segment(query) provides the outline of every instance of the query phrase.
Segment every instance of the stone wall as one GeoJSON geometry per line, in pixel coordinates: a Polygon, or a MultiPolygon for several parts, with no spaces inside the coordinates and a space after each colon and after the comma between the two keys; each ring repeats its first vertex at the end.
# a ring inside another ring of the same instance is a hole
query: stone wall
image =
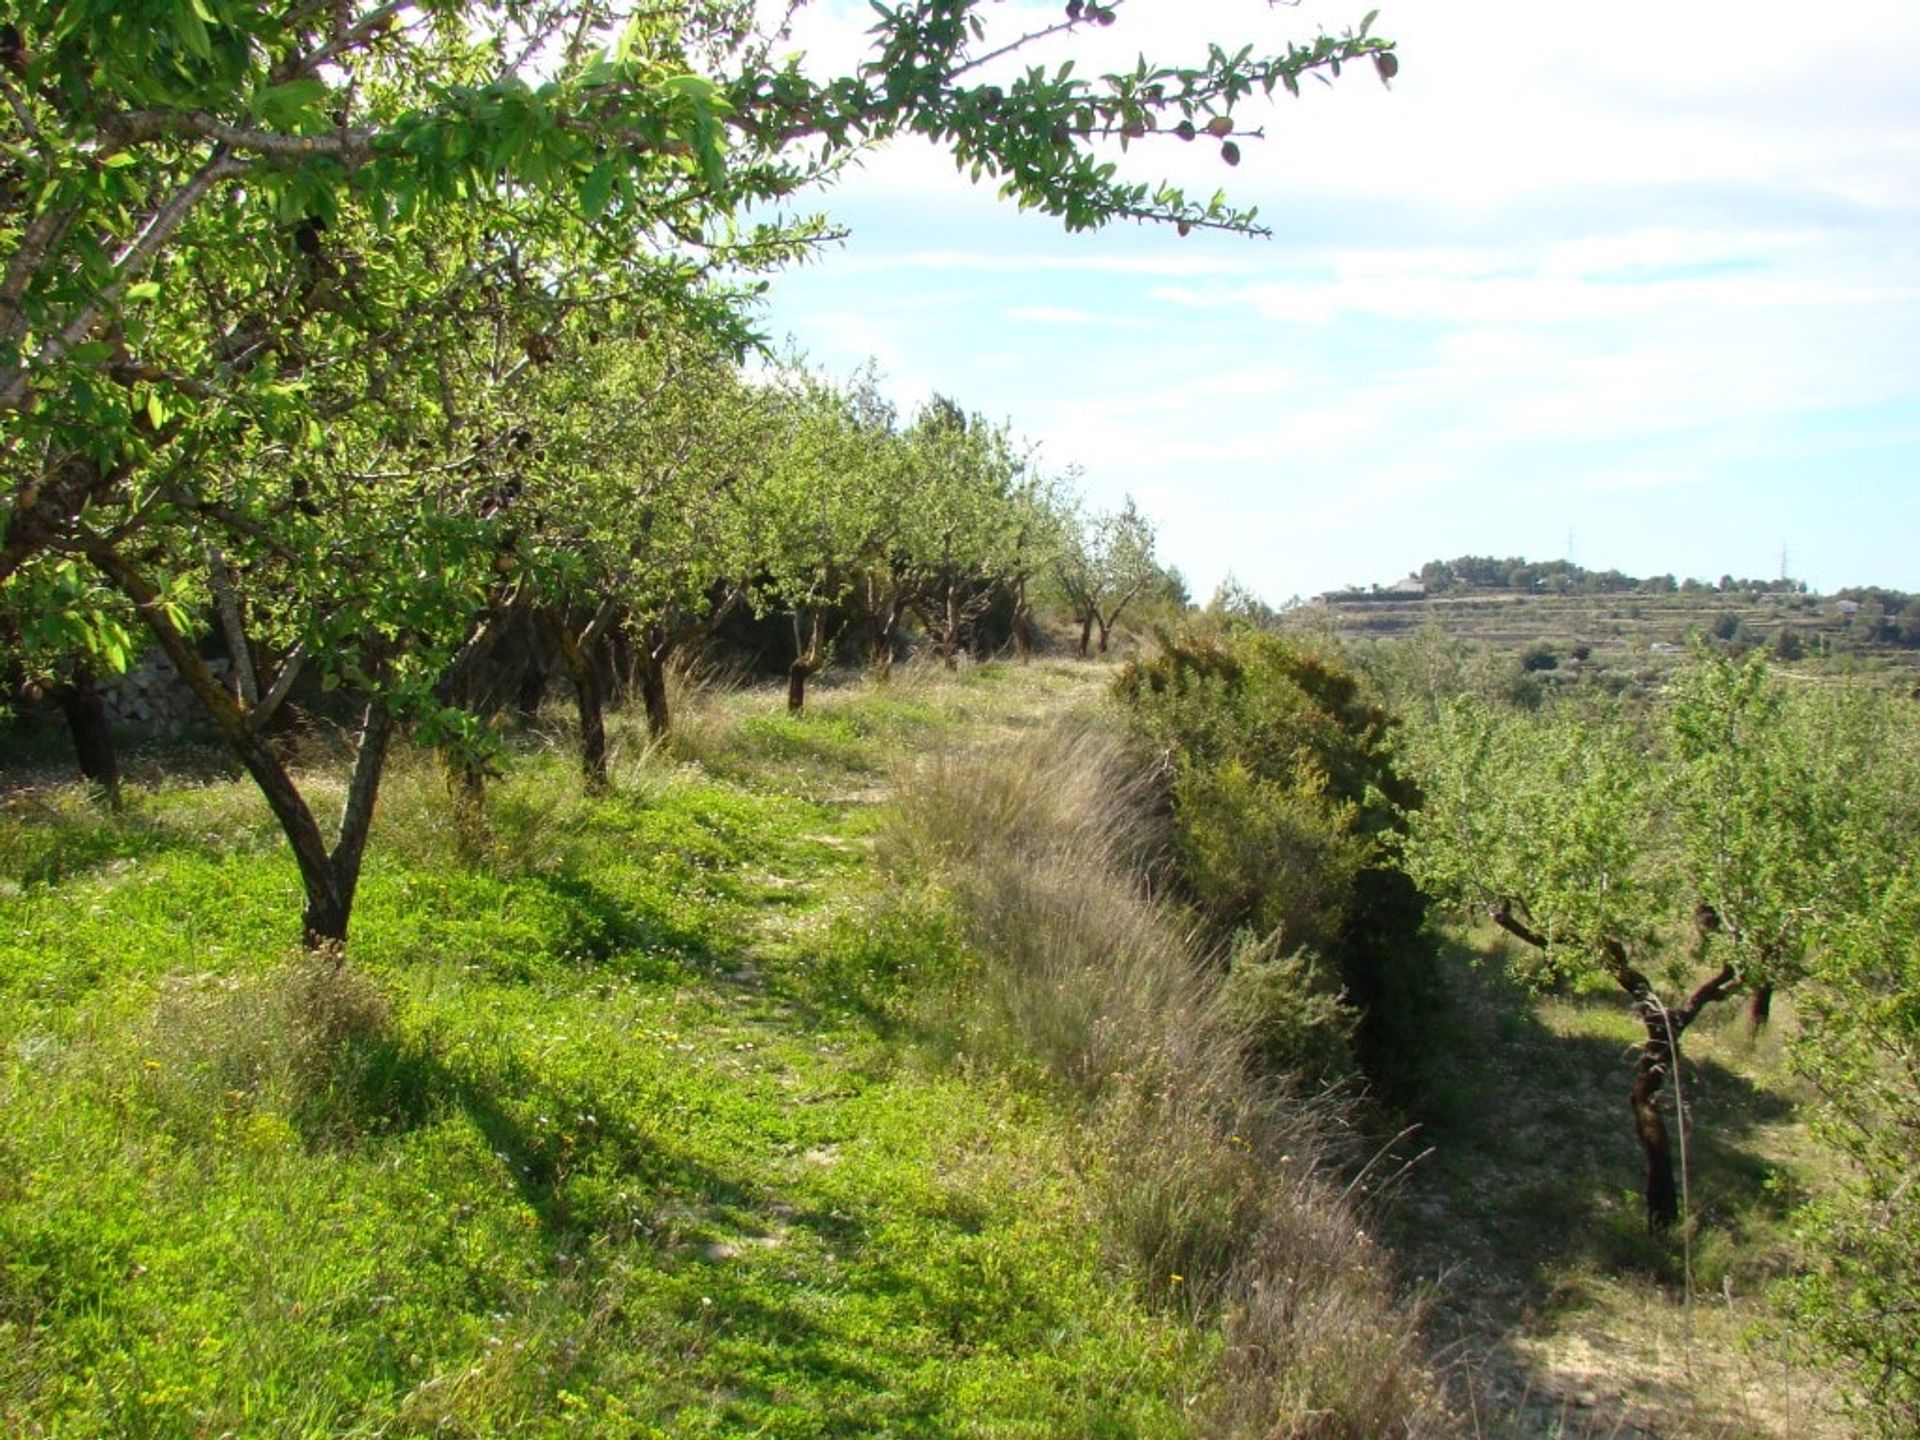
{"type": "MultiPolygon", "coordinates": [[[[145,656],[125,675],[112,679],[102,678],[101,689],[110,724],[159,738],[178,738],[187,728],[198,728],[208,724],[207,716],[172,665],[162,654],[154,650],[145,656]]],[[[208,660],[209,669],[223,681],[230,663],[223,657],[208,660]]]]}

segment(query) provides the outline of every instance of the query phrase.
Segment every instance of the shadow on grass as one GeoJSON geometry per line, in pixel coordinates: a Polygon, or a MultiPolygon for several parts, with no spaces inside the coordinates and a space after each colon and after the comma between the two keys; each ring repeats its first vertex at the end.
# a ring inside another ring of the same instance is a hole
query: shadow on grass
{"type": "Polygon", "coordinates": [[[641,908],[576,874],[562,873],[530,873],[521,879],[562,902],[567,924],[554,949],[592,966],[609,968],[636,982],[668,982],[681,978],[685,969],[715,973],[730,964],[730,954],[715,947],[713,936],[700,926],[679,922],[669,914],[641,908]]]}
{"type": "MultiPolygon", "coordinates": [[[[1541,1380],[1525,1338],[1553,1334],[1558,1316],[1576,1317],[1589,1302],[1584,1277],[1650,1283],[1678,1299],[1685,1292],[1689,1256],[1681,1230],[1657,1237],[1646,1232],[1641,1191],[1645,1169],[1628,1102],[1641,1029],[1621,999],[1610,995],[1541,1001],[1457,942],[1443,947],[1441,964],[1453,1005],[1435,1024],[1418,1145],[1434,1152],[1408,1176],[1395,1217],[1397,1247],[1415,1277],[1433,1286],[1430,1321],[1436,1340],[1461,1354],[1504,1417],[1485,1433],[1496,1435],[1642,1435],[1638,1416],[1698,1417],[1700,1398],[1685,1374],[1633,1373],[1634,1400],[1559,1393],[1541,1380]],[[1547,1007],[1565,1008],[1579,1033],[1564,1033],[1541,1017],[1547,1007]]],[[[1791,1204],[1760,1145],[1761,1129],[1790,1115],[1792,1104],[1704,1051],[1708,1035],[1695,1032],[1682,1041],[1691,1240],[1694,1293],[1711,1292],[1732,1281],[1744,1292],[1764,1283],[1776,1263],[1778,1228],[1791,1204]]],[[[1660,1097],[1678,1151],[1671,1086],[1660,1097]]]]}
{"type": "MultiPolygon", "coordinates": [[[[1682,1282],[1679,1237],[1648,1237],[1639,1193],[1645,1170],[1628,1103],[1640,1028],[1620,998],[1596,996],[1561,1002],[1585,1012],[1597,1034],[1561,1034],[1541,1020],[1537,999],[1490,967],[1472,967],[1463,949],[1452,945],[1442,959],[1454,997],[1450,1013],[1437,1024],[1421,1142],[1435,1151],[1412,1182],[1424,1212],[1434,1215],[1536,1306],[1552,1273],[1572,1267],[1643,1274],[1666,1284],[1682,1282]]],[[[1701,1056],[1683,1040],[1681,1088],[1688,1111],[1687,1158],[1695,1227],[1741,1223],[1756,1212],[1778,1218],[1787,1203],[1767,1187],[1772,1165],[1752,1144],[1758,1129],[1791,1113],[1791,1103],[1714,1058],[1701,1056]]],[[[1673,1088],[1661,1096],[1673,1128],[1673,1088]]]]}
{"type": "Polygon", "coordinates": [[[931,1351],[964,1356],[978,1345],[1004,1338],[1012,1314],[1023,1331],[1042,1335],[1062,1307],[1059,1297],[951,1276],[943,1262],[923,1276],[883,1254],[867,1219],[840,1210],[797,1204],[783,1191],[711,1166],[633,1130],[609,1122],[586,1143],[529,1122],[528,1115],[580,1104],[581,1096],[502,1091],[433,1063],[424,1082],[479,1130],[538,1224],[543,1247],[567,1258],[569,1284],[583,1294],[620,1294],[639,1251],[641,1268],[671,1279],[647,1304],[663,1306],[680,1339],[666,1340],[656,1321],[647,1321],[646,1344],[685,1345],[688,1368],[678,1382],[703,1410],[743,1433],[911,1434],[941,1440],[975,1430],[946,1415],[941,1385],[902,1385],[931,1351]],[[605,1183],[576,1188],[571,1179],[584,1171],[603,1181],[616,1174],[628,1205],[681,1217],[659,1231],[598,1209],[605,1183]],[[805,1284],[791,1273],[814,1263],[781,1256],[776,1234],[805,1253],[825,1252],[831,1283],[805,1284]]]}

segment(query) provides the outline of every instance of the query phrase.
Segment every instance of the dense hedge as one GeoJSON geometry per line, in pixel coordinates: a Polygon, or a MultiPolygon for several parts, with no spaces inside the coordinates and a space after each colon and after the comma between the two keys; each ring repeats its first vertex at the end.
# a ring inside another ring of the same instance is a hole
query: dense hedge
{"type": "MultiPolygon", "coordinates": [[[[1357,1060],[1373,1079],[1390,1087],[1404,1083],[1436,985],[1432,948],[1424,933],[1425,900],[1391,859],[1391,844],[1420,795],[1393,763],[1391,716],[1363,696],[1358,678],[1337,661],[1288,639],[1247,628],[1165,635],[1156,655],[1128,663],[1114,682],[1137,734],[1168,756],[1175,857],[1183,885],[1237,966],[1270,966],[1283,958],[1298,990],[1342,993],[1357,1060]]],[[[1269,1037],[1281,1036],[1274,1062],[1314,1064],[1324,1053],[1328,1007],[1248,974],[1235,988],[1260,997],[1269,1037]],[[1296,1033],[1270,1012],[1275,1004],[1295,1004],[1318,1017],[1311,1034],[1296,1033]]]]}

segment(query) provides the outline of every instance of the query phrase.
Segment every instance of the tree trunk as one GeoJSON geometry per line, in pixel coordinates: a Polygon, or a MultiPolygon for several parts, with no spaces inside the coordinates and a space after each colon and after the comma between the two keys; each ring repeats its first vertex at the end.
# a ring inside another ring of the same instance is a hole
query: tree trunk
{"type": "Polygon", "coordinates": [[[670,732],[671,718],[667,681],[665,640],[651,637],[640,648],[636,661],[638,682],[641,693],[649,734],[655,741],[664,740],[670,732]]]}
{"type": "Polygon", "coordinates": [[[603,794],[610,788],[604,710],[603,689],[597,667],[590,658],[573,676],[581,740],[581,760],[584,780],[590,793],[603,794]]]}
{"type": "Polygon", "coordinates": [[[1098,623],[1098,640],[1097,649],[1099,654],[1103,656],[1108,653],[1111,622],[1101,619],[1098,623]]]}
{"type": "Polygon", "coordinates": [[[957,653],[959,641],[960,619],[955,582],[949,577],[945,589],[943,621],[942,657],[945,667],[950,671],[957,670],[957,653]]]}
{"type": "Polygon", "coordinates": [[[870,667],[875,677],[881,680],[889,679],[896,657],[896,632],[900,622],[902,606],[898,594],[882,608],[877,601],[870,601],[868,642],[870,667]]]}
{"type": "Polygon", "coordinates": [[[1089,614],[1082,618],[1078,649],[1079,656],[1084,659],[1090,656],[1090,649],[1094,618],[1089,614]]]}
{"type": "Polygon", "coordinates": [[[525,664],[517,690],[516,699],[516,709],[523,720],[530,722],[536,719],[549,682],[548,666],[542,658],[530,657],[525,664]]]}
{"type": "Polygon", "coordinates": [[[1633,1009],[1645,1028],[1646,1038],[1638,1058],[1630,1104],[1646,1164],[1645,1197],[1646,1221],[1651,1234],[1669,1229],[1679,1216],[1673,1154],[1658,1097],[1669,1075],[1678,1073],[1681,1037],[1706,1005],[1729,996],[1738,987],[1736,973],[1730,963],[1696,987],[1682,1006],[1667,1008],[1644,975],[1627,962],[1624,947],[1614,940],[1602,942],[1617,981],[1633,998],[1633,1009]]]}
{"type": "Polygon", "coordinates": [[[1677,1058],[1667,1036],[1667,1025],[1659,1011],[1639,1006],[1647,1034],[1637,1064],[1629,1102],[1645,1163],[1644,1201],[1646,1223],[1651,1234],[1666,1231],[1676,1222],[1679,1212],[1674,1161],[1668,1131],[1658,1099],[1670,1068],[1677,1058]]]}
{"type": "Polygon", "coordinates": [[[483,766],[449,756],[446,761],[448,787],[452,802],[457,836],[462,849],[470,858],[484,852],[491,839],[485,808],[486,773],[483,766]]]}
{"type": "Polygon", "coordinates": [[[229,657],[234,694],[250,709],[260,705],[260,689],[231,568],[217,547],[209,545],[206,550],[209,569],[210,585],[215,601],[215,608],[229,657]]]}
{"type": "Polygon", "coordinates": [[[277,751],[249,714],[219,682],[170,617],[157,589],[119,552],[104,542],[87,548],[88,558],[136,605],[162,649],[260,789],[293,852],[305,892],[303,939],[309,949],[339,951],[345,945],[353,901],[393,725],[392,713],[377,699],[368,704],[338,836],[331,852],[314,817],[277,751]]]}
{"type": "Polygon", "coordinates": [[[599,645],[590,625],[584,642],[573,633],[569,622],[561,621],[555,627],[559,650],[575,691],[580,737],[580,757],[584,782],[589,793],[604,794],[610,789],[604,710],[604,695],[599,666],[599,645]]]}
{"type": "Polygon", "coordinates": [[[802,612],[797,608],[793,613],[793,631],[796,654],[789,667],[788,709],[790,714],[799,714],[803,711],[807,681],[820,669],[826,652],[825,617],[816,610],[807,626],[804,641],[802,635],[802,612]]]}
{"type": "Polygon", "coordinates": [[[1017,657],[1022,664],[1030,663],[1034,652],[1030,606],[1027,597],[1026,582],[1024,578],[1016,582],[1014,593],[1014,610],[1012,620],[1012,632],[1017,657]]]}
{"type": "Polygon", "coordinates": [[[325,858],[329,884],[325,889],[326,904],[316,911],[311,886],[304,927],[307,948],[343,950],[387,754],[394,728],[393,714],[381,701],[370,701],[364,717],[340,827],[332,853],[325,858]]]}
{"type": "Polygon", "coordinates": [[[64,716],[72,740],[79,770],[87,782],[97,789],[112,809],[119,809],[121,804],[120,777],[103,699],[92,671],[88,666],[76,664],[69,679],[54,688],[52,696],[64,716]]]}
{"type": "Polygon", "coordinates": [[[1749,999],[1747,1010],[1747,1019],[1749,1034],[1756,1035],[1770,1023],[1773,989],[1771,985],[1762,984],[1756,986],[1749,999]]]}

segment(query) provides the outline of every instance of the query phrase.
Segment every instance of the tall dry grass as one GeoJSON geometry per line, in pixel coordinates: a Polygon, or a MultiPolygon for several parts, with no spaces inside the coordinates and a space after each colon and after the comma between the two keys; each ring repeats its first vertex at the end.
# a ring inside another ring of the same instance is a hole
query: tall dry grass
{"type": "Polygon", "coordinates": [[[1072,1093],[1082,1118],[1079,1158],[1093,1185],[1104,1241],[1140,1291],[1217,1329],[1222,1343],[1206,1434],[1318,1440],[1454,1434],[1416,1336],[1417,1315],[1394,1295],[1384,1263],[1340,1177],[1355,1157],[1343,1099],[1255,1070],[1258,1040],[1224,991],[1224,968],[1203,953],[1176,909],[1156,899],[1149,878],[1163,840],[1140,760],[1097,722],[1066,721],[1008,741],[918,761],[901,777],[889,855],[896,863],[935,875],[954,897],[975,962],[931,1023],[948,1047],[1072,1093]]]}

